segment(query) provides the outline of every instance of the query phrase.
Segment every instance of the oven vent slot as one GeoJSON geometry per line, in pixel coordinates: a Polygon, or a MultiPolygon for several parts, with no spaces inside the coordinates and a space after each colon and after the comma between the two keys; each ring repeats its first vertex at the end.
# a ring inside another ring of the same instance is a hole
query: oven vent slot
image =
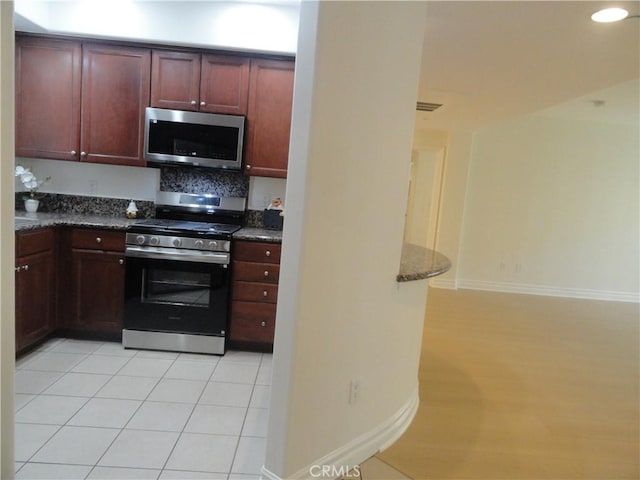
{"type": "Polygon", "coordinates": [[[416,106],[416,110],[421,111],[432,112],[439,108],[443,106],[443,104],[424,102],[417,102],[416,106]]]}

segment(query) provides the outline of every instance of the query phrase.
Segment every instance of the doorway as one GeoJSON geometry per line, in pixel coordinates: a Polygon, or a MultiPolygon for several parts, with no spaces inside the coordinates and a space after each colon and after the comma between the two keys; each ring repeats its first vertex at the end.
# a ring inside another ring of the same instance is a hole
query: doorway
{"type": "Polygon", "coordinates": [[[408,202],[405,223],[404,242],[435,250],[439,211],[444,169],[445,148],[425,149],[414,150],[412,154],[408,202]]]}

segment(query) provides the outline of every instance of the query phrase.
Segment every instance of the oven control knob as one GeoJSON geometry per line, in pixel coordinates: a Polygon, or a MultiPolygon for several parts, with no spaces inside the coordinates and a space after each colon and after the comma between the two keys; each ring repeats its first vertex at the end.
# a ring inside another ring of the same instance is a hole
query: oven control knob
{"type": "Polygon", "coordinates": [[[194,244],[196,248],[201,249],[203,248],[204,244],[203,240],[196,240],[194,244]]]}
{"type": "Polygon", "coordinates": [[[218,247],[218,243],[215,241],[210,241],[208,245],[210,249],[216,249],[218,247]]]}
{"type": "Polygon", "coordinates": [[[161,240],[157,237],[151,237],[150,242],[150,243],[152,246],[156,246],[159,245],[160,241],[161,240]]]}
{"type": "Polygon", "coordinates": [[[145,236],[141,235],[138,235],[136,238],[136,243],[139,245],[143,245],[145,242],[145,236]]]}
{"type": "Polygon", "coordinates": [[[182,243],[182,242],[180,238],[174,238],[172,244],[176,247],[180,247],[182,243]]]}

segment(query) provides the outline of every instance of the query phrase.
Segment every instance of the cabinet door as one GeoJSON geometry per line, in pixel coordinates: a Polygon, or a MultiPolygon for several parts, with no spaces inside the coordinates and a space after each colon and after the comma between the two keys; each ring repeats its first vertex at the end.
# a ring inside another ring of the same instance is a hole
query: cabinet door
{"type": "Polygon", "coordinates": [[[49,250],[17,259],[16,266],[15,286],[16,292],[15,306],[16,350],[18,351],[30,345],[49,334],[53,329],[55,305],[55,277],[54,264],[55,260],[53,250],[49,250]]]}
{"type": "Polygon", "coordinates": [[[72,288],[73,294],[73,328],[94,332],[111,332],[116,333],[121,331],[124,306],[124,283],[125,279],[124,258],[123,253],[75,249],[73,249],[71,255],[73,274],[72,288]]]}
{"type": "Polygon", "coordinates": [[[83,50],[82,98],[81,107],[81,161],[140,166],[145,165],[142,155],[144,132],[144,117],[145,109],[149,104],[150,80],[150,51],[146,49],[131,48],[105,45],[85,44],[83,50]]]}
{"type": "Polygon", "coordinates": [[[249,83],[249,59],[244,57],[220,55],[211,55],[203,54],[202,59],[202,68],[200,90],[200,111],[214,113],[240,115],[246,115],[249,83]]]}
{"type": "Polygon", "coordinates": [[[268,344],[272,345],[274,340],[276,308],[275,304],[234,301],[232,304],[232,319],[230,327],[230,340],[235,341],[268,344]]]}
{"type": "Polygon", "coordinates": [[[199,107],[199,95],[201,66],[199,53],[179,52],[160,50],[154,50],[152,54],[151,95],[151,106],[159,108],[198,111],[199,107]]]}
{"type": "Polygon", "coordinates": [[[16,37],[16,62],[16,103],[15,107],[16,125],[16,155],[21,156],[68,160],[78,160],[80,125],[81,59],[82,53],[80,43],[68,41],[23,37],[16,37]]]}
{"type": "Polygon", "coordinates": [[[294,74],[294,63],[290,61],[279,61],[258,59],[251,62],[250,76],[249,99],[247,117],[247,143],[245,153],[245,172],[251,175],[286,178],[289,148],[289,140],[291,121],[294,74]]]}

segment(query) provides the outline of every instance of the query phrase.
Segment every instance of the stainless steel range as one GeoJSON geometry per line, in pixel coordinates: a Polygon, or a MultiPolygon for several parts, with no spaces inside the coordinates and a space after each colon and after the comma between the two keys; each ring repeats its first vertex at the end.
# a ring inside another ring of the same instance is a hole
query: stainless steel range
{"type": "Polygon", "coordinates": [[[166,192],[159,192],[156,199],[156,218],[137,222],[127,228],[125,253],[126,261],[125,304],[123,343],[124,348],[140,348],[201,353],[224,354],[228,314],[232,234],[241,227],[244,217],[246,199],[242,197],[221,197],[205,194],[201,195],[166,192]]]}

